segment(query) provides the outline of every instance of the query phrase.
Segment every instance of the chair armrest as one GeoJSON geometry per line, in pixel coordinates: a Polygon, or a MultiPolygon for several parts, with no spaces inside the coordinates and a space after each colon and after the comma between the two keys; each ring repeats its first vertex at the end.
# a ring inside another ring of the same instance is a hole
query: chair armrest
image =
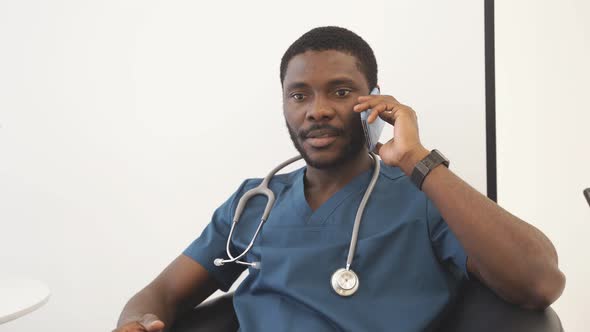
{"type": "Polygon", "coordinates": [[[488,332],[497,331],[508,332],[563,332],[562,326],[558,316],[553,309],[549,308],[542,310],[529,310],[507,302],[502,299],[474,278],[463,285],[457,302],[445,319],[440,331],[465,332],[469,331],[488,332]]]}
{"type": "Polygon", "coordinates": [[[233,305],[233,293],[227,293],[219,297],[205,302],[193,309],[178,317],[169,332],[209,332],[213,331],[220,332],[236,332],[239,326],[233,305]]]}

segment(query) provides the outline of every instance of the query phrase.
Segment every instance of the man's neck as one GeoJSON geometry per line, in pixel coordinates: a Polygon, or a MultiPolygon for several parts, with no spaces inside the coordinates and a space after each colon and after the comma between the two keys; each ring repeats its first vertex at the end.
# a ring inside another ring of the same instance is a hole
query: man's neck
{"type": "Polygon", "coordinates": [[[319,169],[308,166],[305,175],[305,195],[309,205],[314,210],[330,198],[331,196],[342,188],[358,175],[370,169],[372,164],[372,158],[363,150],[357,157],[334,167],[327,169],[319,169]]]}

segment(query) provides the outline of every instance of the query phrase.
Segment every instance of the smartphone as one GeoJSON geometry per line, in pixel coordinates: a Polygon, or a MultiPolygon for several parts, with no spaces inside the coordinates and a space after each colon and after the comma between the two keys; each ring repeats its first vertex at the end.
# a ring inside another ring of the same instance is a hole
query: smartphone
{"type": "MultiPolygon", "coordinates": [[[[378,116],[372,123],[368,123],[367,120],[373,109],[368,109],[360,113],[362,125],[366,140],[366,144],[369,151],[373,151],[380,138],[385,122],[378,116]]],[[[380,93],[379,89],[376,87],[369,93],[372,95],[379,95],[380,93]]]]}

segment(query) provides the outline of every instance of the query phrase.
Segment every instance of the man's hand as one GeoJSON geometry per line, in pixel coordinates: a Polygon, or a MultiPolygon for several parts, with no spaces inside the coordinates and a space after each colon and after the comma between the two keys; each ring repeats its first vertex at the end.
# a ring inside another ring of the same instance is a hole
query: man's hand
{"type": "Polygon", "coordinates": [[[380,156],[384,163],[396,167],[400,167],[406,174],[410,174],[416,163],[429,153],[421,144],[419,136],[417,118],[415,111],[411,108],[398,102],[393,96],[385,95],[370,95],[358,97],[358,104],[352,109],[358,113],[371,108],[373,111],[367,120],[371,124],[378,116],[393,126],[395,123],[394,137],[384,144],[378,143],[374,152],[380,156]]]}
{"type": "Polygon", "coordinates": [[[150,314],[144,314],[139,320],[128,323],[112,331],[115,332],[162,332],[165,326],[165,325],[156,315],[150,314]]]}

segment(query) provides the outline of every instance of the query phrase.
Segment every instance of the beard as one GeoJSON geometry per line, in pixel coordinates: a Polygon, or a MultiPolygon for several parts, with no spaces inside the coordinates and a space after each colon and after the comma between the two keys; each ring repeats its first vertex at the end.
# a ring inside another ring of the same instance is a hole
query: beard
{"type": "Polygon", "coordinates": [[[302,129],[297,132],[286,123],[289,135],[295,147],[305,161],[308,166],[323,170],[337,167],[357,157],[361,151],[365,148],[366,142],[361,121],[359,116],[357,115],[347,128],[341,129],[325,124],[315,124],[305,130],[302,129]],[[332,131],[339,136],[344,137],[347,141],[340,150],[336,157],[329,160],[319,160],[311,158],[309,154],[304,149],[301,142],[305,140],[310,131],[324,129],[332,131]]]}

